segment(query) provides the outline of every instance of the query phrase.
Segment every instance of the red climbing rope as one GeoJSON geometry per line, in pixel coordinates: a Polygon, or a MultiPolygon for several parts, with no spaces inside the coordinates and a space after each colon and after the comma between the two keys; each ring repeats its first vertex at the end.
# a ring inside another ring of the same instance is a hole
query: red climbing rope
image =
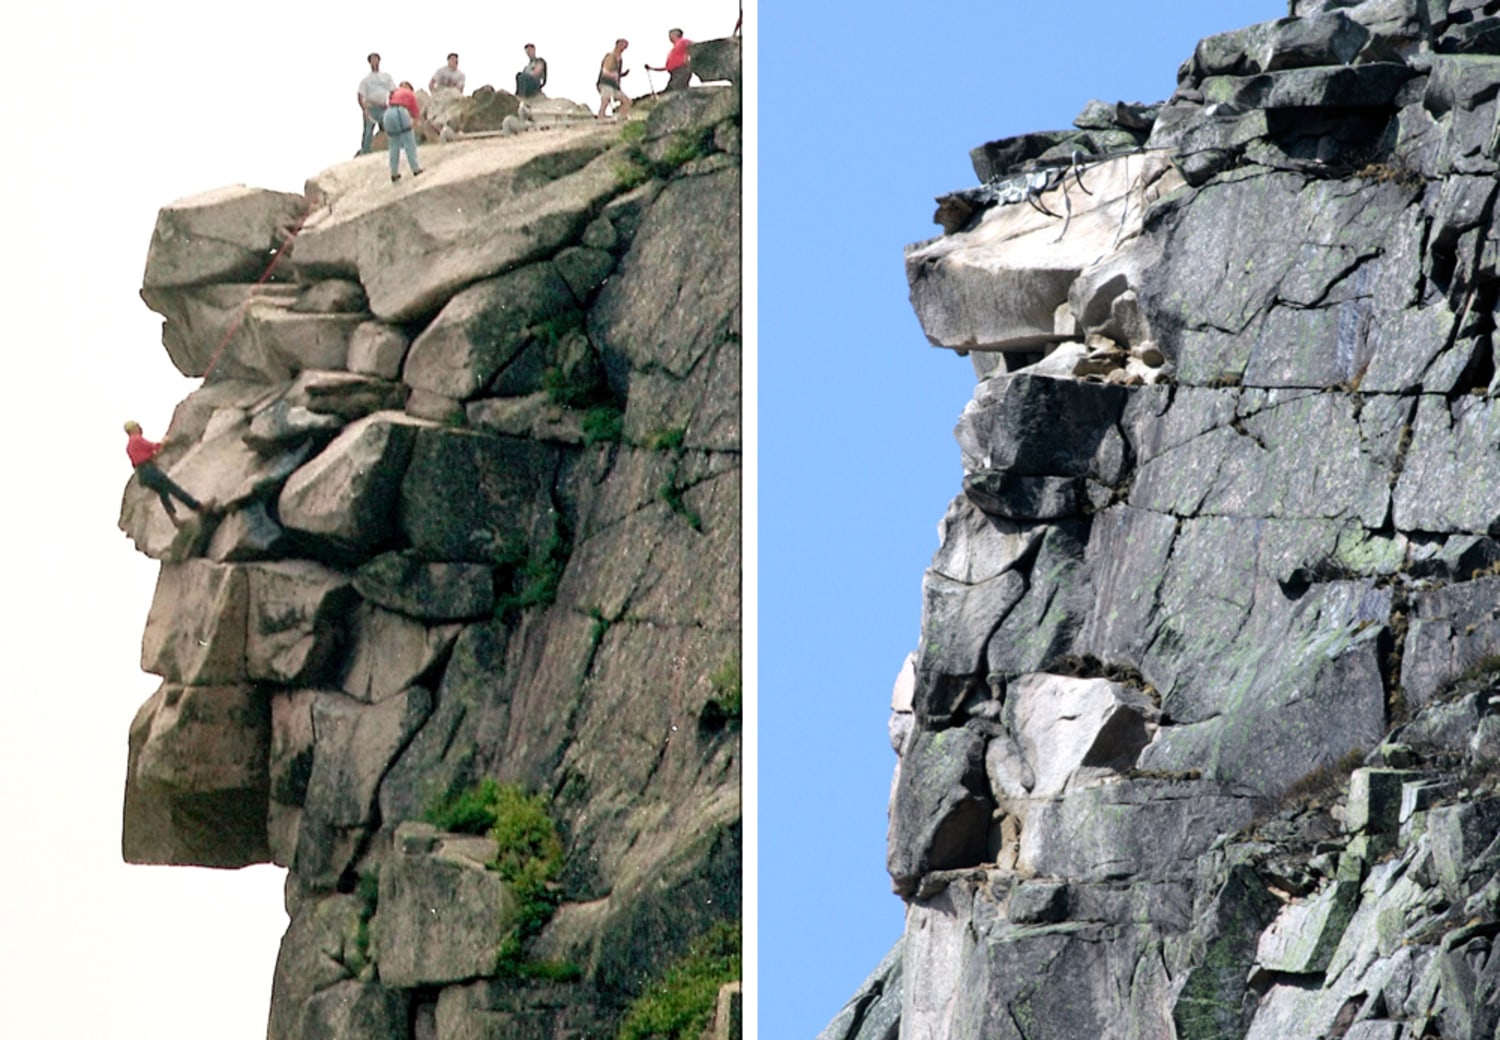
{"type": "MultiPolygon", "coordinates": [[[[211,356],[202,376],[205,383],[234,335],[242,324],[249,304],[253,298],[253,293],[247,293],[244,300],[238,305],[233,319],[211,356]]],[[[312,212],[313,206],[310,202],[282,244],[278,247],[261,276],[252,286],[252,290],[266,282],[272,274],[285,253],[302,229],[305,222],[312,212]]],[[[175,421],[175,414],[163,438],[170,434],[175,421]]]]}

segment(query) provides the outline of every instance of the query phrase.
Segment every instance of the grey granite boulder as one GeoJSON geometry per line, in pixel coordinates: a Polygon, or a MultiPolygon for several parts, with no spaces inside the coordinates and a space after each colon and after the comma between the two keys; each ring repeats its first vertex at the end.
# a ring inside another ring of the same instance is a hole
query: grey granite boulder
{"type": "Polygon", "coordinates": [[[348,426],[330,445],[293,474],[280,493],[278,509],[283,526],[333,554],[372,549],[395,537],[395,507],[400,486],[419,422],[396,413],[378,413],[348,426]]]}
{"type": "Polygon", "coordinates": [[[190,865],[233,868],[270,860],[266,833],[270,712],[265,695],[249,685],[181,686],[167,682],[142,706],[132,724],[124,810],[123,853],[126,862],[190,865]]]}
{"type": "Polygon", "coordinates": [[[146,262],[143,284],[148,290],[222,282],[255,282],[263,273],[282,234],[290,230],[307,207],[303,196],[239,186],[223,188],[178,200],[159,212],[146,262]]]}
{"type": "Polygon", "coordinates": [[[934,870],[974,865],[983,860],[988,846],[992,803],[988,790],[984,761],[985,739],[970,729],[960,727],[937,731],[919,731],[902,764],[892,796],[887,867],[896,891],[904,896],[914,893],[923,875],[934,870]]]}
{"type": "Polygon", "coordinates": [[[380,973],[383,984],[405,988],[462,981],[492,973],[501,940],[510,926],[517,906],[501,877],[481,858],[475,859],[464,844],[437,833],[430,825],[409,823],[397,827],[394,838],[395,854],[384,861],[380,873],[380,908],[375,920],[381,939],[380,973]]]}
{"type": "Polygon", "coordinates": [[[411,386],[461,400],[473,397],[518,354],[537,327],[577,323],[576,299],[556,267],[551,262],[533,265],[476,284],[453,296],[411,345],[403,370],[403,379],[411,386]]]}

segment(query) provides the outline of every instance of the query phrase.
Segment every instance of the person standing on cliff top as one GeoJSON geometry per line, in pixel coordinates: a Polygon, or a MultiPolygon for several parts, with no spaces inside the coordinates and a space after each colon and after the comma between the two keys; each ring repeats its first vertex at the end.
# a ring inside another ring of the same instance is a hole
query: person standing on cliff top
{"type": "Polygon", "coordinates": [[[173,496],[194,511],[201,513],[206,512],[206,507],[171,479],[152,461],[162,448],[164,443],[152,442],[144,438],[140,425],[133,420],[124,422],[124,430],[128,435],[127,454],[142,485],[158,494],[162,505],[174,525],[181,526],[182,521],[178,516],[172,501],[173,496]]]}
{"type": "Polygon", "coordinates": [[[666,92],[678,91],[687,89],[692,72],[689,51],[692,42],[685,37],[681,29],[673,28],[667,33],[672,45],[663,67],[645,66],[650,71],[665,71],[669,73],[669,79],[665,88],[666,92]]]}
{"type": "Polygon", "coordinates": [[[429,84],[429,91],[435,93],[440,89],[456,89],[460,95],[464,92],[466,77],[464,73],[458,69],[459,55],[451,52],[447,57],[446,64],[438,69],[431,78],[429,84]]]}
{"type": "Polygon", "coordinates": [[[628,40],[621,38],[616,41],[614,48],[603,57],[596,85],[602,101],[596,118],[605,118],[611,101],[620,103],[616,113],[621,116],[628,115],[631,105],[631,99],[622,91],[622,79],[629,72],[623,68],[623,54],[628,46],[628,40]]]}
{"type": "Polygon", "coordinates": [[[372,52],[367,57],[371,72],[361,80],[356,96],[362,112],[362,142],[359,155],[371,153],[375,128],[381,125],[390,93],[397,87],[391,75],[380,71],[381,55],[372,52]]]}
{"type": "Polygon", "coordinates": [[[405,149],[409,166],[414,177],[422,173],[418,160],[415,133],[415,127],[420,117],[420,108],[410,81],[404,81],[390,94],[389,103],[384,115],[383,127],[388,137],[389,158],[392,183],[400,180],[399,165],[401,149],[405,149]]]}
{"type": "Polygon", "coordinates": [[[516,96],[524,100],[537,96],[545,85],[547,77],[547,64],[545,60],[537,57],[535,45],[527,42],[524,46],[528,61],[525,67],[516,74],[516,96]]]}

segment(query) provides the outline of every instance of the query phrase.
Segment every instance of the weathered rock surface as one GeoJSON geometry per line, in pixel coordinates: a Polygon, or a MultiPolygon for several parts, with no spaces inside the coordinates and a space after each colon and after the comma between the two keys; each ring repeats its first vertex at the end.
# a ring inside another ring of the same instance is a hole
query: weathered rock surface
{"type": "MultiPolygon", "coordinates": [[[[642,106],[643,132],[569,122],[580,108],[559,98],[539,101],[514,135],[423,144],[423,178],[392,186],[376,158],[355,160],[313,178],[306,198],[237,188],[181,201],[161,213],[142,295],[165,319],[162,342],[181,371],[207,378],[178,408],[159,465],[206,503],[175,526],[136,479],[125,488],[120,527],[162,567],[142,644],[142,665],[165,680],[132,724],[122,846],[129,861],[233,867],[271,861],[288,868],[288,927],[277,964],[268,1034],[274,1040],[389,1040],[599,1035],[711,925],[740,914],[740,207],[738,87],[710,87],[642,106]],[[488,779],[538,795],[563,842],[561,876],[522,899],[500,880],[498,838],[440,833],[423,816],[488,779]],[[265,284],[253,285],[304,214],[309,215],[265,284]],[[499,956],[517,921],[522,947],[499,956]]],[[[514,97],[430,98],[427,114],[460,135],[518,119],[514,97]]],[[[726,992],[723,1028],[736,1017],[726,992]]]]}
{"type": "Polygon", "coordinates": [[[1494,1037],[1500,1016],[1494,937],[1500,933],[1500,629],[1494,541],[1500,522],[1494,317],[1500,304],[1495,192],[1500,5],[1476,0],[1301,0],[1288,17],[1202,40],[1161,106],[1089,103],[1071,129],[991,141],[972,153],[980,184],[939,198],[940,237],[908,248],[912,303],[932,344],[974,354],[979,383],[955,430],[966,475],[940,528],[942,543],[923,579],[922,640],[898,680],[889,733],[897,755],[886,866],[908,909],[905,939],[820,1038],[1153,1040],[1494,1037]]]}

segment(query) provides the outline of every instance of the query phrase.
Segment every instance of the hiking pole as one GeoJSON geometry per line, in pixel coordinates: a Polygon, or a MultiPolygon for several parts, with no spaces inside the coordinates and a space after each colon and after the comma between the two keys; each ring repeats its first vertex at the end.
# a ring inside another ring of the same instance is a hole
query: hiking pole
{"type": "Polygon", "coordinates": [[[654,88],[654,84],[650,74],[651,70],[651,66],[644,66],[647,72],[648,83],[648,87],[653,98],[656,96],[656,92],[654,88]]]}

